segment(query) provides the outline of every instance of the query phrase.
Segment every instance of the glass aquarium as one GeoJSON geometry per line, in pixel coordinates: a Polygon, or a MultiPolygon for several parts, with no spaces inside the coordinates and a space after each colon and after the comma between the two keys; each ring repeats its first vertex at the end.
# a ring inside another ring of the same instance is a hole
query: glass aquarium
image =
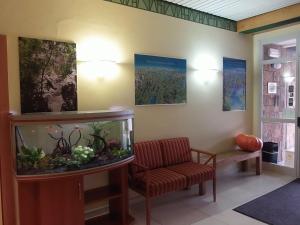
{"type": "Polygon", "coordinates": [[[11,117],[12,137],[13,142],[12,146],[14,152],[17,175],[37,175],[59,173],[63,173],[71,171],[90,169],[118,162],[132,156],[133,152],[132,148],[133,140],[133,115],[132,111],[126,110],[121,111],[73,112],[59,113],[50,113],[34,114],[14,115],[11,117]]]}

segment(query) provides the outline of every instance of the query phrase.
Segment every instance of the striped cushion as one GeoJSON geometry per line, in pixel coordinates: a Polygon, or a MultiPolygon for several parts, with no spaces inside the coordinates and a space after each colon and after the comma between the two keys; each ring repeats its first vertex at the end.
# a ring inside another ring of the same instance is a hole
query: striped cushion
{"type": "Polygon", "coordinates": [[[164,163],[165,166],[168,166],[185,162],[191,161],[191,154],[189,142],[189,138],[184,137],[180,138],[164,139],[159,141],[161,145],[164,163]]]}
{"type": "MultiPolygon", "coordinates": [[[[158,169],[150,170],[149,173],[149,181],[150,179],[149,187],[149,191],[150,197],[158,196],[169,192],[181,190],[185,188],[187,184],[186,179],[186,177],[180,174],[174,172],[170,170],[164,168],[160,168],[158,169]]],[[[140,187],[145,191],[146,185],[145,177],[143,173],[141,173],[137,175],[137,180],[140,187]]]]}
{"type": "Polygon", "coordinates": [[[202,165],[197,163],[191,162],[188,162],[184,163],[168,167],[166,168],[175,172],[183,175],[187,177],[187,185],[190,186],[192,185],[201,183],[201,182],[213,179],[214,174],[214,170],[213,167],[206,165],[202,165]]]}
{"type": "Polygon", "coordinates": [[[147,141],[145,142],[136,143],[134,144],[135,162],[137,163],[146,166],[150,169],[153,169],[158,168],[163,166],[163,161],[161,149],[159,141],[147,141]]]}

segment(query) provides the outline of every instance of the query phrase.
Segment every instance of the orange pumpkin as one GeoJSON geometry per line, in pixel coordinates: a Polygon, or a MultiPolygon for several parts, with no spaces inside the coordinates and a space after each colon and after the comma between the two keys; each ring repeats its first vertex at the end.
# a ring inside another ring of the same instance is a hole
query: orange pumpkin
{"type": "Polygon", "coordinates": [[[236,143],[242,150],[249,151],[254,152],[252,151],[257,151],[262,149],[263,143],[261,139],[253,135],[251,135],[243,134],[243,133],[236,136],[236,143]]]}

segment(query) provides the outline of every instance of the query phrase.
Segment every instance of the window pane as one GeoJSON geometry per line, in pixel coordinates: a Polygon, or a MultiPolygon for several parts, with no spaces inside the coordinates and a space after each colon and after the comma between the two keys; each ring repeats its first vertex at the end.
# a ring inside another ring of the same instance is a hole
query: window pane
{"type": "Polygon", "coordinates": [[[297,56],[296,51],[296,39],[293,39],[285,41],[269,44],[263,46],[264,55],[263,59],[265,60],[276,59],[280,58],[283,59],[291,59],[296,57],[297,56]]]}
{"type": "Polygon", "coordinates": [[[274,123],[266,122],[262,124],[262,132],[263,140],[266,147],[265,141],[266,142],[272,142],[276,144],[274,145],[278,145],[278,154],[270,152],[269,151],[264,149],[263,155],[264,154],[268,156],[266,157],[272,157],[277,158],[277,162],[273,162],[275,163],[286,166],[290,167],[294,167],[294,162],[295,140],[295,124],[291,123],[274,123]]]}
{"type": "Polygon", "coordinates": [[[287,62],[289,63],[271,64],[265,64],[263,67],[263,101],[262,114],[264,118],[295,118],[296,94],[296,62],[287,62]]]}

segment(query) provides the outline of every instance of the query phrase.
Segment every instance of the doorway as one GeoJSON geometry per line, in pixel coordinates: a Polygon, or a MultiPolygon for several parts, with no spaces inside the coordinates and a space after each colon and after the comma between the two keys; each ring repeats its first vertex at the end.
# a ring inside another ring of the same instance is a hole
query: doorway
{"type": "Polygon", "coordinates": [[[263,152],[263,162],[290,169],[292,171],[296,171],[297,155],[297,124],[298,94],[298,57],[297,38],[289,38],[273,42],[269,42],[261,44],[261,70],[262,74],[261,91],[261,137],[264,143],[263,152]]]}

